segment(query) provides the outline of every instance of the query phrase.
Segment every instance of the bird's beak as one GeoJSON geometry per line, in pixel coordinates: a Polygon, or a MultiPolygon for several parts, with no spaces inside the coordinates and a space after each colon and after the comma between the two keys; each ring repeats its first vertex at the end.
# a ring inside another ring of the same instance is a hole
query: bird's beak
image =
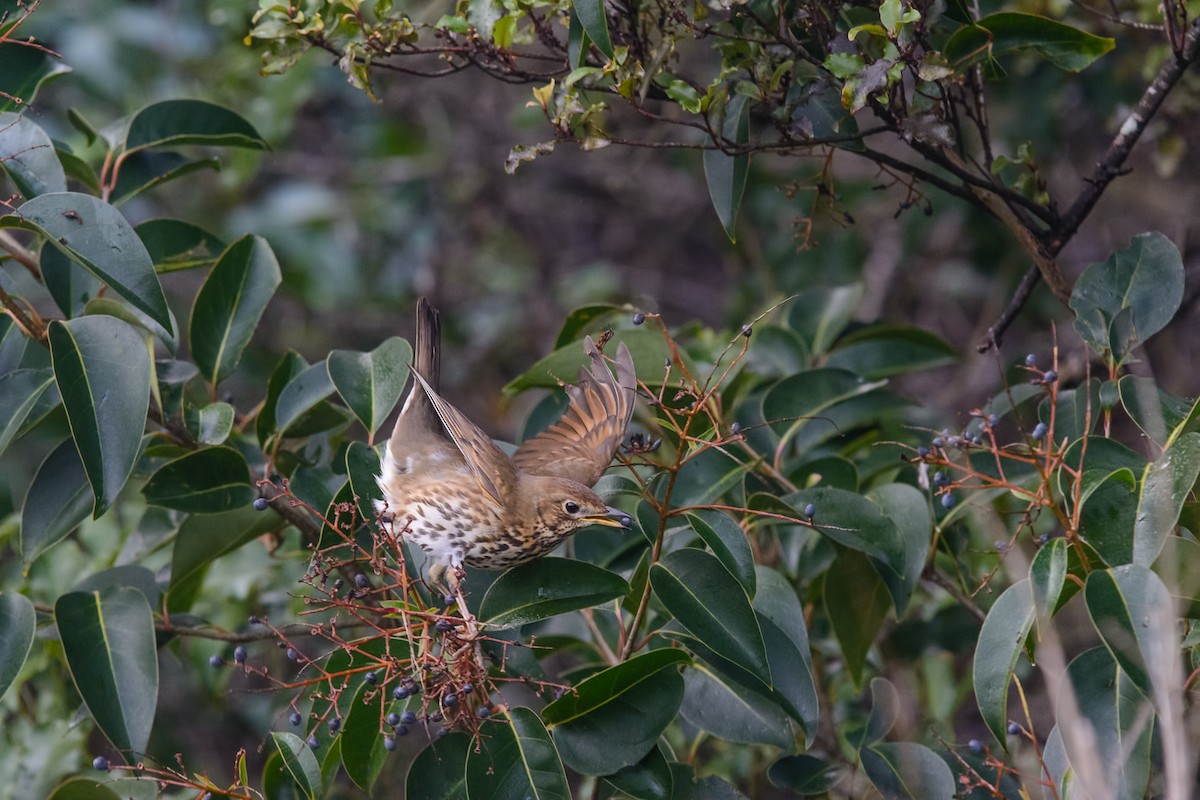
{"type": "Polygon", "coordinates": [[[604,514],[590,515],[583,518],[590,524],[627,529],[631,527],[632,521],[629,515],[620,509],[609,506],[604,514]]]}

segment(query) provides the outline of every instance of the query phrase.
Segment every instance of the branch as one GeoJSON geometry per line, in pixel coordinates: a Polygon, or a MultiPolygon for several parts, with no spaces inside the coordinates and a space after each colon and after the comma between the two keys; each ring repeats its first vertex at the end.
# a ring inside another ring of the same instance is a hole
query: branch
{"type": "Polygon", "coordinates": [[[8,231],[0,230],[0,248],[10,253],[14,260],[26,268],[38,283],[43,281],[38,262],[36,256],[17,241],[8,231]]]}

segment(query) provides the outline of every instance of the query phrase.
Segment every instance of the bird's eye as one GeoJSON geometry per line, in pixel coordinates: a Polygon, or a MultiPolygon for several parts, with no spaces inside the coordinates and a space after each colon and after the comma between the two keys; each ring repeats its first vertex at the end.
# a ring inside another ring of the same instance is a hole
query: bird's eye
{"type": "Polygon", "coordinates": [[[579,512],[580,506],[576,503],[572,501],[566,501],[563,506],[564,510],[569,514],[575,514],[579,512]]]}

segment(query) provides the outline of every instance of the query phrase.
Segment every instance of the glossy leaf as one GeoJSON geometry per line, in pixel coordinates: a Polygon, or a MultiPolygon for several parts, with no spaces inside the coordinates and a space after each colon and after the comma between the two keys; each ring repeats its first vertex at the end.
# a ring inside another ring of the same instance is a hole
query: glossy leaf
{"type": "Polygon", "coordinates": [[[1180,437],[1152,463],[1147,466],[1142,481],[1134,528],[1133,549],[1133,563],[1148,567],[1156,560],[1167,538],[1176,527],[1184,504],[1200,476],[1200,433],[1186,433],[1180,437]]]}
{"type": "Polygon", "coordinates": [[[542,719],[552,727],[583,717],[611,702],[624,692],[661,670],[689,664],[691,659],[682,650],[672,648],[649,651],[590,676],[576,686],[573,692],[567,693],[546,706],[542,712],[542,719]]]}
{"type": "Polygon", "coordinates": [[[826,573],[824,584],[824,601],[832,628],[842,649],[848,670],[856,685],[861,685],[862,673],[868,653],[878,634],[890,606],[889,596],[886,586],[866,557],[854,551],[848,551],[840,554],[826,573]]]}
{"type": "Polygon", "coordinates": [[[820,355],[827,352],[845,329],[861,303],[864,291],[863,284],[857,283],[842,286],[815,288],[801,293],[792,304],[788,318],[788,325],[804,337],[814,354],[820,355]]]}
{"type": "Polygon", "coordinates": [[[960,70],[986,56],[992,57],[1005,52],[1027,50],[1034,51],[1061,69],[1080,72],[1115,46],[1114,39],[1098,36],[1045,17],[1025,13],[1001,12],[982,17],[974,24],[959,28],[944,45],[943,53],[960,70]]]}
{"type": "Polygon", "coordinates": [[[876,677],[871,680],[870,691],[872,699],[870,713],[861,738],[857,743],[857,748],[869,747],[883,741],[893,729],[900,714],[900,704],[899,695],[894,685],[885,678],[876,677]]]}
{"type": "Polygon", "coordinates": [[[279,265],[267,241],[259,237],[247,235],[233,243],[220,257],[197,294],[193,305],[189,333],[193,356],[202,373],[215,385],[229,375],[237,366],[270,300],[282,280],[279,265]]]}
{"type": "Polygon", "coordinates": [[[701,550],[685,548],[668,554],[650,569],[650,579],[656,595],[677,620],[715,652],[750,671],[766,686],[771,686],[771,675],[761,631],[756,617],[743,588],[717,558],[701,550]],[[712,602],[713,598],[721,598],[720,603],[712,602]]]}
{"type": "Polygon", "coordinates": [[[392,701],[390,694],[381,692],[362,680],[348,705],[339,737],[341,748],[341,763],[350,779],[361,789],[368,794],[372,792],[388,758],[388,753],[383,737],[392,733],[380,731],[382,718],[388,712],[381,711],[381,704],[389,711],[405,707],[401,703],[392,701]]]}
{"type": "Polygon", "coordinates": [[[859,376],[843,370],[821,368],[798,373],[782,380],[768,390],[762,399],[762,415],[781,441],[788,441],[810,428],[817,428],[815,436],[796,446],[800,453],[809,445],[837,435],[837,427],[826,418],[830,409],[851,399],[869,393],[882,386],[884,382],[866,382],[859,376]]]}
{"type": "MultiPolygon", "coordinates": [[[[711,201],[729,240],[736,243],[736,223],[748,176],[750,156],[744,152],[731,155],[719,149],[705,149],[703,155],[704,171],[711,201]]],[[[735,95],[726,105],[722,131],[723,137],[734,146],[746,145],[749,138],[749,99],[743,95],[735,95]]]]}
{"type": "Polygon", "coordinates": [[[71,428],[73,437],[94,494],[93,516],[98,517],[112,505],[129,476],[139,452],[149,404],[151,365],[146,343],[135,330],[125,323],[112,317],[98,316],[50,323],[49,338],[55,376],[71,428]]]}
{"type": "Polygon", "coordinates": [[[525,707],[511,707],[508,712],[508,720],[484,724],[476,740],[478,746],[468,749],[465,776],[468,800],[506,800],[510,798],[523,798],[527,800],[570,800],[571,794],[564,770],[553,741],[535,713],[525,707]]]}
{"type": "Polygon", "coordinates": [[[869,380],[873,380],[954,363],[960,355],[957,349],[935,334],[912,326],[878,324],[857,329],[840,339],[830,353],[824,366],[847,370],[869,380]]]}
{"type": "Polygon", "coordinates": [[[574,0],[572,6],[576,17],[587,36],[607,58],[611,59],[614,53],[609,34],[606,9],[604,0],[574,0]]]}
{"type": "Polygon", "coordinates": [[[146,220],[138,225],[134,229],[145,245],[157,272],[163,273],[203,266],[212,265],[226,248],[226,243],[202,228],[184,220],[165,218],[146,220]]]}
{"type": "Polygon", "coordinates": [[[1106,262],[1090,265],[1077,280],[1072,291],[1070,306],[1076,315],[1075,329],[1096,353],[1122,363],[1132,349],[1163,328],[1179,308],[1184,289],[1184,269],[1180,253],[1173,243],[1159,232],[1134,236],[1129,247],[1113,253],[1106,262]],[[1123,311],[1130,316],[1128,331],[1122,324],[1120,317],[1123,311]]]}
{"type": "Polygon", "coordinates": [[[54,376],[51,369],[18,369],[0,374],[0,455],[4,452],[17,436],[25,420],[37,405],[42,396],[54,383],[54,376]]]}
{"type": "Polygon", "coordinates": [[[1068,566],[1068,544],[1065,538],[1056,537],[1039,548],[1033,560],[1030,571],[1030,583],[1035,607],[1039,618],[1049,619],[1057,609],[1065,582],[1068,566]]]}
{"type": "Polygon", "coordinates": [[[24,665],[32,646],[36,629],[36,615],[32,602],[23,595],[12,592],[0,592],[0,631],[5,632],[0,638],[0,698],[2,698],[24,665]]]}
{"type": "Polygon", "coordinates": [[[212,561],[267,532],[279,529],[283,524],[281,518],[273,511],[256,511],[247,505],[237,509],[216,514],[193,514],[182,523],[176,536],[172,553],[171,582],[168,590],[170,611],[182,611],[189,607],[205,570],[212,561]]]}
{"type": "Polygon", "coordinates": [[[276,410],[279,396],[287,385],[309,365],[297,352],[288,349],[272,372],[268,380],[266,397],[255,421],[255,432],[261,446],[265,447],[272,434],[278,430],[276,423],[276,410]]]}
{"type": "Polygon", "coordinates": [[[116,788],[117,781],[103,782],[94,779],[75,777],[67,780],[57,786],[47,800],[127,800],[134,796],[131,794],[119,794],[120,789],[116,788]]]}
{"type": "MultiPolygon", "coordinates": [[[[560,347],[531,366],[522,374],[508,383],[503,390],[504,396],[511,397],[529,388],[557,389],[559,380],[574,381],[581,367],[587,359],[580,342],[576,341],[560,347]]],[[[647,325],[633,330],[619,330],[606,348],[606,352],[613,353],[619,342],[624,342],[630,350],[638,380],[652,386],[661,385],[664,373],[664,361],[672,355],[661,334],[647,325]]],[[[689,369],[698,369],[697,365],[682,353],[689,369]]]]}
{"type": "Polygon", "coordinates": [[[489,587],[480,605],[478,617],[490,625],[505,626],[519,625],[580,609],[593,607],[627,594],[630,586],[618,575],[586,562],[551,557],[534,560],[506,571],[489,587]]]}
{"type": "Polygon", "coordinates": [[[88,303],[96,296],[103,284],[100,280],[61,251],[51,246],[44,246],[39,255],[39,263],[47,291],[66,318],[81,316],[88,303]]]}
{"type": "MultiPolygon", "coordinates": [[[[42,48],[28,46],[15,41],[0,42],[0,112],[26,108],[32,103],[41,87],[49,80],[71,72],[71,68],[42,48]]],[[[15,18],[10,16],[8,22],[13,22],[15,18]]]]}
{"type": "Polygon", "coordinates": [[[779,706],[730,684],[712,671],[702,666],[694,666],[684,671],[685,694],[679,713],[683,718],[696,727],[726,741],[748,744],[766,744],[790,750],[795,748],[795,740],[788,719],[779,706]]]}
{"type": "Polygon", "coordinates": [[[22,509],[20,544],[24,572],[44,552],[64,538],[87,517],[93,506],[94,498],[83,466],[74,443],[68,439],[55,448],[40,466],[28,490],[22,509]]]}
{"type": "Polygon", "coordinates": [[[465,765],[472,742],[472,737],[462,732],[454,732],[436,738],[412,762],[405,780],[406,792],[404,796],[411,798],[424,797],[430,800],[466,800],[465,765]]]}
{"type": "Polygon", "coordinates": [[[278,431],[285,432],[306,413],[310,411],[335,391],[325,363],[317,363],[304,369],[293,377],[281,391],[275,409],[275,426],[278,431]]]}
{"type": "Polygon", "coordinates": [[[303,795],[313,800],[322,794],[322,784],[320,767],[313,752],[300,737],[288,732],[272,732],[271,737],[287,771],[303,795]]]}
{"type": "Polygon", "coordinates": [[[1168,667],[1164,658],[1176,640],[1174,602],[1167,588],[1156,574],[1141,566],[1130,564],[1107,570],[1096,570],[1089,575],[1085,587],[1085,597],[1089,614],[1105,645],[1121,668],[1147,698],[1164,698],[1169,696],[1168,667]]]}
{"type": "Polygon", "coordinates": [[[637,763],[604,777],[605,781],[636,800],[654,800],[673,796],[673,779],[672,772],[661,744],[653,748],[637,763]]]}
{"type": "Polygon", "coordinates": [[[923,745],[912,742],[887,742],[879,743],[860,751],[860,759],[865,773],[873,785],[884,797],[911,800],[952,800],[956,795],[957,786],[951,768],[935,752],[923,745]]]}
{"type": "Polygon", "coordinates": [[[804,727],[810,743],[815,734],[820,712],[804,612],[796,592],[781,572],[760,565],[756,567],[758,589],[753,602],[763,634],[773,681],[773,688],[784,709],[804,727]]]}
{"type": "Polygon", "coordinates": [[[198,411],[196,438],[201,444],[218,445],[224,443],[232,431],[235,420],[235,410],[230,404],[223,402],[214,402],[205,406],[198,411]]]}
{"type": "Polygon", "coordinates": [[[146,751],[156,708],[159,678],[154,626],[150,607],[141,592],[130,587],[103,592],[71,592],[60,596],[55,605],[55,621],[73,681],[97,725],[112,743],[129,757],[139,756],[146,751]]]}
{"type": "MultiPolygon", "coordinates": [[[[1119,379],[1118,386],[1121,405],[1129,416],[1152,441],[1165,448],[1171,434],[1191,418],[1191,410],[1197,406],[1182,398],[1171,395],[1161,390],[1152,378],[1134,375],[1124,375],[1119,379]]],[[[1188,432],[1186,427],[1180,432],[1188,432]]]]}
{"type": "Polygon", "coordinates": [[[220,161],[215,158],[191,159],[177,153],[142,150],[127,155],[122,161],[116,184],[109,198],[115,204],[119,205],[164,183],[204,169],[220,170],[220,161]]]}
{"type": "Polygon", "coordinates": [[[370,439],[395,406],[408,379],[408,367],[412,359],[412,347],[403,339],[392,336],[368,354],[334,349],[328,356],[326,362],[329,375],[334,387],[355,416],[366,427],[370,439]]]}
{"type": "Polygon", "coordinates": [[[1007,588],[989,610],[978,637],[973,667],[974,690],[982,718],[998,741],[1006,742],[1008,692],[1012,675],[1034,620],[1035,613],[1033,593],[1029,580],[1022,580],[1007,588]]]}
{"type": "Polygon", "coordinates": [[[200,100],[177,99],[154,103],[142,109],[131,119],[124,143],[126,154],[142,149],[170,145],[196,144],[201,145],[267,149],[267,143],[243,117],[228,108],[200,100]]]}
{"type": "Polygon", "coordinates": [[[357,499],[359,515],[363,520],[371,520],[375,518],[375,501],[383,499],[382,492],[378,484],[377,478],[381,473],[379,455],[375,449],[361,442],[352,442],[346,452],[346,471],[352,494],[357,499]]]}
{"type": "Polygon", "coordinates": [[[800,754],[781,758],[773,763],[768,769],[767,775],[772,785],[782,789],[787,789],[805,796],[814,795],[825,795],[833,785],[836,767],[812,755],[800,754]]]}
{"type": "Polygon", "coordinates": [[[251,504],[258,492],[251,486],[248,464],[240,452],[228,446],[199,448],[167,463],[155,472],[143,488],[143,493],[150,504],[194,513],[215,513],[230,510],[251,504]]]}
{"type": "MultiPolygon", "coordinates": [[[[902,616],[924,570],[933,534],[933,522],[928,503],[924,495],[913,486],[897,483],[889,483],[877,487],[868,493],[867,498],[877,506],[885,517],[891,521],[900,545],[899,558],[887,564],[895,575],[889,583],[889,589],[896,601],[897,617],[902,616]]],[[[890,576],[886,573],[880,573],[887,581],[890,576]]]]}
{"type": "Polygon", "coordinates": [[[92,196],[70,192],[56,192],[41,195],[20,206],[15,215],[0,217],[0,227],[16,227],[34,231],[46,237],[47,246],[52,246],[112,288],[114,292],[145,313],[167,331],[174,331],[162,289],[147,250],[130,225],[116,208],[92,196]]]}
{"type": "Polygon", "coordinates": [[[687,513],[687,517],[696,533],[732,575],[736,578],[750,597],[754,597],[756,586],[755,565],[747,534],[729,514],[714,510],[701,510],[687,513]]]}
{"type": "Polygon", "coordinates": [[[61,163],[58,158],[52,141],[43,129],[26,116],[7,112],[0,112],[0,168],[9,175],[21,195],[28,199],[41,194],[66,191],[66,177],[61,163]]]}

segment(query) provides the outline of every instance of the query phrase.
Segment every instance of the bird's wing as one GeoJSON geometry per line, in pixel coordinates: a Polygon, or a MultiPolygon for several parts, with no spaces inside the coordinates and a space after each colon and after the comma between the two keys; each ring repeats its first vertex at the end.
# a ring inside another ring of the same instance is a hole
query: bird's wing
{"type": "Polygon", "coordinates": [[[424,390],[444,428],[459,450],[480,487],[497,505],[502,506],[515,488],[516,472],[510,459],[499,449],[485,432],[472,422],[460,411],[438,394],[414,368],[413,374],[424,390]]]}
{"type": "Polygon", "coordinates": [[[513,455],[513,463],[523,472],[538,475],[567,478],[591,487],[610,464],[624,436],[633,412],[637,384],[631,355],[623,342],[619,345],[615,359],[616,377],[612,374],[590,337],[585,340],[585,349],[591,363],[581,368],[579,384],[566,387],[570,403],[563,416],[546,430],[523,443],[513,455]]]}

